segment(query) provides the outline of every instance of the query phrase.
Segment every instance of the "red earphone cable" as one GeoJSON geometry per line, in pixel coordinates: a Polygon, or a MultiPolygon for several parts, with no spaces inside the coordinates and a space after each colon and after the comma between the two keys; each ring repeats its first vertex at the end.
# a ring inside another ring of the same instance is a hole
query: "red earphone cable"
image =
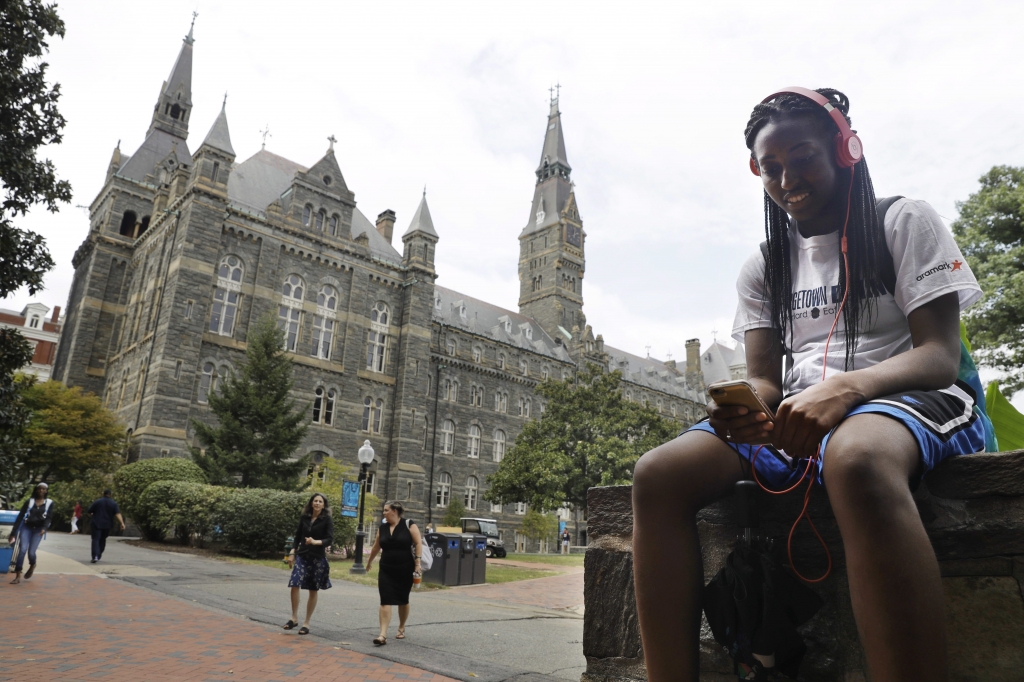
{"type": "MultiPolygon", "coordinates": [[[[818,583],[823,581],[830,575],[832,568],[832,559],[827,545],[807,513],[812,488],[817,476],[811,473],[805,493],[803,505],[800,513],[794,522],[787,538],[787,554],[791,569],[798,578],[807,583],[818,583]],[[799,523],[805,517],[808,524],[821,544],[825,551],[828,563],[826,571],[821,577],[813,579],[806,578],[796,569],[792,554],[792,538],[799,523]]],[[[841,248],[845,277],[845,284],[843,297],[826,340],[823,362],[822,382],[825,381],[827,373],[827,361],[830,342],[846,303],[850,288],[850,277],[848,259],[847,229],[850,215],[854,169],[851,168],[845,217],[841,240],[841,248]]],[[[764,446],[762,445],[755,450],[751,460],[751,471],[752,477],[759,487],[766,492],[776,495],[786,494],[796,489],[811,470],[811,466],[821,460],[821,445],[810,459],[803,473],[794,485],[782,491],[774,491],[762,484],[758,478],[755,465],[759,453],[764,446]]]]}

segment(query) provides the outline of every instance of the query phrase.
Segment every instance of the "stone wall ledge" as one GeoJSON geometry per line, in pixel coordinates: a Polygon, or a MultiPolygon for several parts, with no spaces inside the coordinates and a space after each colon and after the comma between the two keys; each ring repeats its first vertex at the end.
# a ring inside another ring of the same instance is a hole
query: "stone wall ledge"
{"type": "MultiPolygon", "coordinates": [[[[947,621],[950,638],[951,680],[1019,680],[1024,660],[1024,572],[1024,455],[1024,451],[964,456],[948,460],[927,476],[913,496],[938,558],[946,592],[947,621]]],[[[590,540],[585,567],[584,653],[588,662],[584,682],[623,682],[646,679],[632,584],[632,486],[593,487],[588,494],[588,531],[590,540]]],[[[816,486],[808,512],[828,545],[833,561],[833,574],[815,587],[827,605],[802,630],[810,648],[802,669],[801,680],[866,680],[866,670],[850,606],[841,539],[824,490],[816,486]]],[[[733,500],[730,496],[702,510],[698,516],[706,581],[715,575],[740,536],[733,500]]],[[[801,491],[778,497],[759,492],[757,502],[762,522],[759,532],[773,538],[782,558],[787,534],[803,503],[801,491]]],[[[805,525],[794,534],[793,556],[796,566],[807,576],[821,575],[826,566],[824,550],[805,525]]],[[[701,639],[701,681],[733,679],[729,662],[705,624],[701,639]]]]}

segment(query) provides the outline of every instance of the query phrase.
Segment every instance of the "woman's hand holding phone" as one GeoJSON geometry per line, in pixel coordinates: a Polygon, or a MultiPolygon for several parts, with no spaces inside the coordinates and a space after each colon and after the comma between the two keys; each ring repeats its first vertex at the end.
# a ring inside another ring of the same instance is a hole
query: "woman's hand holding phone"
{"type": "Polygon", "coordinates": [[[763,444],[771,441],[773,428],[773,417],[766,407],[762,409],[756,408],[764,405],[753,386],[748,381],[732,381],[713,385],[708,387],[709,401],[706,408],[710,418],[709,423],[719,436],[736,443],[749,444],[763,444]]]}

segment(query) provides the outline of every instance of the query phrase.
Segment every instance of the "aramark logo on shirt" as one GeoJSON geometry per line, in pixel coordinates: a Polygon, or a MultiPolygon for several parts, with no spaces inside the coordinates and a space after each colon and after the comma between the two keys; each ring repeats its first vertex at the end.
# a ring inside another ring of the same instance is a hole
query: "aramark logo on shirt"
{"type": "Polygon", "coordinates": [[[943,262],[938,265],[931,268],[916,277],[916,281],[922,281],[924,278],[943,270],[960,271],[962,266],[964,263],[956,259],[952,262],[943,262]]]}

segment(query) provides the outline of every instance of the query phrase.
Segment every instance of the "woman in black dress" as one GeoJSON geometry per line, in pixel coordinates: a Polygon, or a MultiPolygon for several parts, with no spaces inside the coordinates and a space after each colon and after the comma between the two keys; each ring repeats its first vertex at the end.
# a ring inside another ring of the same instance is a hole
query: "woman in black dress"
{"type": "Polygon", "coordinates": [[[413,583],[414,573],[420,572],[420,561],[421,535],[415,524],[402,518],[405,509],[400,502],[390,501],[384,505],[384,518],[366,564],[368,573],[377,554],[381,553],[378,582],[381,603],[379,615],[380,633],[373,641],[377,646],[387,644],[387,634],[392,615],[392,606],[397,604],[400,621],[396,639],[405,639],[405,626],[410,612],[409,597],[413,583]]]}
{"type": "Polygon", "coordinates": [[[310,621],[315,609],[319,590],[331,589],[329,577],[329,564],[325,554],[325,548],[333,543],[333,524],[328,502],[325,496],[316,492],[310,499],[304,509],[294,536],[293,548],[289,557],[289,562],[294,564],[288,585],[291,589],[291,599],[292,617],[283,628],[289,630],[298,626],[298,611],[301,588],[308,591],[306,615],[303,625],[298,632],[299,636],[308,634],[310,621]]]}

